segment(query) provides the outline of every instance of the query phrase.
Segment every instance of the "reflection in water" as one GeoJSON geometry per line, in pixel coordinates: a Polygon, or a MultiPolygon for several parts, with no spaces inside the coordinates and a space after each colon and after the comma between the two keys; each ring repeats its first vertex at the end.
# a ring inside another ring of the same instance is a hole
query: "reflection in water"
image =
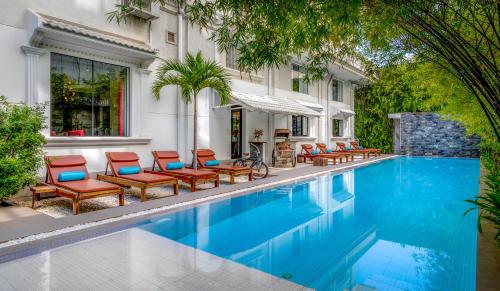
{"type": "Polygon", "coordinates": [[[304,285],[322,290],[391,289],[420,290],[425,289],[462,290],[475,289],[475,234],[473,217],[462,217],[463,210],[468,206],[462,201],[477,192],[478,161],[474,160],[446,159],[420,159],[402,158],[332,176],[324,176],[311,180],[210,204],[161,217],[141,227],[147,230],[182,243],[304,285]]]}

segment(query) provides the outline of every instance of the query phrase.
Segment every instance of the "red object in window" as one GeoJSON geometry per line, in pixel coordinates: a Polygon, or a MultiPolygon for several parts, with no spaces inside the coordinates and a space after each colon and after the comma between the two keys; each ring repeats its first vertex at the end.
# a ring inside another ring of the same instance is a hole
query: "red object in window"
{"type": "Polygon", "coordinates": [[[123,136],[123,107],[122,92],[123,94],[122,87],[123,83],[121,78],[120,77],[119,86],[119,93],[118,91],[119,97],[118,95],[119,99],[119,136],[123,136]]]}
{"type": "Polygon", "coordinates": [[[85,134],[84,130],[72,130],[68,131],[68,136],[85,136],[85,134]]]}

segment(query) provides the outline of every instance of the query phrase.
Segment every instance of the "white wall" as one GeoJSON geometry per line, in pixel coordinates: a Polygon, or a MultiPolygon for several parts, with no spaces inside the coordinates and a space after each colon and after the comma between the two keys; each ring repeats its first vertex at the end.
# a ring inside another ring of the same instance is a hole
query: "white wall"
{"type": "Polygon", "coordinates": [[[115,9],[115,4],[118,2],[107,0],[52,0],[48,1],[44,0],[0,0],[0,23],[8,26],[22,29],[26,29],[26,23],[27,9],[31,9],[36,12],[45,14],[106,31],[145,41],[148,39],[147,24],[142,22],[135,22],[123,23],[119,25],[114,22],[108,22],[105,14],[115,9]]]}
{"type": "Polygon", "coordinates": [[[20,47],[27,42],[27,37],[25,30],[5,25],[0,24],[0,63],[3,67],[0,71],[0,94],[8,97],[10,101],[17,103],[25,101],[25,85],[26,65],[25,56],[20,47]]]}

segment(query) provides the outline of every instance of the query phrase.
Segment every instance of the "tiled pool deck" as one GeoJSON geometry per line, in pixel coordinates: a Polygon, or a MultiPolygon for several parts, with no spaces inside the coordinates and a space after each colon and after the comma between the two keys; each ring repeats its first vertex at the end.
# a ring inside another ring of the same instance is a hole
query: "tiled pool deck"
{"type": "Polygon", "coordinates": [[[161,290],[307,290],[307,288],[273,276],[183,245],[163,238],[149,232],[134,228],[94,239],[40,253],[36,255],[5,263],[0,265],[0,290],[161,290]]]}

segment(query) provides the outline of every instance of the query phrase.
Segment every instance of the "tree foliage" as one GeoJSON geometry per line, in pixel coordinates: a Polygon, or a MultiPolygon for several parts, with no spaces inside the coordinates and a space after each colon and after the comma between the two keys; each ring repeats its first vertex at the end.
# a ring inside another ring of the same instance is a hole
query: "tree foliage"
{"type": "MultiPolygon", "coordinates": [[[[389,62],[401,63],[413,55],[428,59],[456,76],[472,95],[483,111],[497,139],[500,140],[500,75],[498,63],[500,43],[500,3],[496,0],[361,0],[342,1],[320,0],[189,0],[174,0],[180,12],[185,13],[189,20],[210,31],[220,50],[238,49],[240,53],[238,61],[241,70],[251,71],[269,67],[278,67],[287,63],[294,56],[303,56],[308,79],[322,79],[328,70],[328,64],[334,62],[350,62],[354,58],[370,57],[385,65],[389,62]]],[[[116,10],[108,14],[109,19],[123,20],[127,18],[128,6],[118,5],[116,10]]],[[[136,5],[144,5],[145,0],[129,0],[136,5]]],[[[165,6],[166,0],[153,0],[152,2],[165,6]]]]}
{"type": "Polygon", "coordinates": [[[356,90],[355,99],[355,110],[356,114],[355,133],[357,137],[361,140],[366,147],[372,147],[381,148],[384,153],[392,153],[393,149],[393,120],[388,118],[388,114],[392,113],[424,111],[430,109],[436,109],[436,104],[427,104],[431,99],[432,94],[425,90],[421,90],[422,85],[417,85],[415,78],[420,76],[417,72],[417,65],[403,64],[389,66],[380,71],[379,79],[370,85],[356,90]]]}
{"type": "Polygon", "coordinates": [[[193,121],[194,119],[193,146],[193,154],[192,166],[197,169],[197,121],[198,117],[197,102],[197,97],[200,91],[207,88],[212,88],[219,96],[221,105],[229,104],[232,98],[229,77],[224,68],[214,61],[205,59],[200,51],[195,55],[188,53],[184,63],[177,60],[169,60],[165,61],[158,67],[155,80],[152,85],[152,92],[156,99],[160,100],[161,90],[164,86],[174,85],[179,86],[181,90],[181,96],[186,103],[193,103],[194,112],[193,121]]]}
{"type": "Polygon", "coordinates": [[[38,169],[42,166],[42,157],[43,153],[42,148],[45,143],[45,138],[40,132],[44,125],[44,106],[31,107],[24,105],[9,104],[4,96],[0,96],[0,200],[16,193],[24,187],[35,183],[38,169]]]}

